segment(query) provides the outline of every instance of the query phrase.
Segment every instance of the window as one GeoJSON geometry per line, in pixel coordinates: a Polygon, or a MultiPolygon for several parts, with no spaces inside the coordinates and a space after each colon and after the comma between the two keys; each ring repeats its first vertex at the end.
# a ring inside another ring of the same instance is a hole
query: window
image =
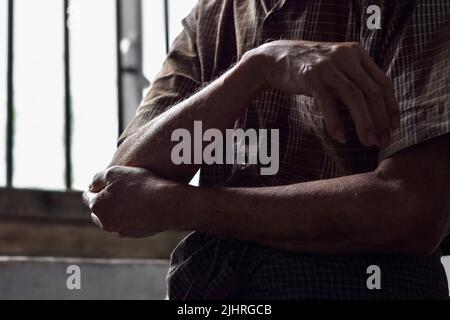
{"type": "Polygon", "coordinates": [[[143,52],[144,74],[151,82],[159,71],[163,62],[168,48],[175,38],[182,30],[181,20],[190,13],[198,0],[171,0],[167,1],[161,0],[143,0],[143,8],[142,12],[143,18],[143,52]],[[167,12],[167,24],[166,26],[165,16],[167,12]],[[166,37],[166,30],[167,32],[167,40],[166,37]]]}
{"type": "Polygon", "coordinates": [[[85,189],[96,171],[106,167],[115,150],[118,133],[132,117],[142,96],[142,90],[149,82],[143,81],[144,77],[150,80],[159,72],[170,44],[182,30],[181,19],[190,13],[197,0],[94,0],[9,0],[0,2],[0,41],[6,45],[0,47],[0,170],[0,186],[8,185],[20,189],[57,191],[85,189]],[[8,46],[8,32],[11,31],[12,46],[8,46]],[[10,20],[13,28],[7,28],[10,20]],[[13,90],[7,91],[8,83],[13,90]],[[8,69],[12,76],[8,77],[8,69]]]}
{"type": "Polygon", "coordinates": [[[63,10],[63,2],[59,0],[36,1],[32,0],[14,0],[14,112],[14,187],[23,188],[64,189],[64,126],[62,125],[64,117],[64,76],[63,53],[64,47],[63,10]]]}
{"type": "Polygon", "coordinates": [[[169,42],[171,43],[175,38],[182,30],[182,26],[181,22],[183,18],[189,14],[194,6],[198,0],[170,0],[169,3],[169,42]]]}

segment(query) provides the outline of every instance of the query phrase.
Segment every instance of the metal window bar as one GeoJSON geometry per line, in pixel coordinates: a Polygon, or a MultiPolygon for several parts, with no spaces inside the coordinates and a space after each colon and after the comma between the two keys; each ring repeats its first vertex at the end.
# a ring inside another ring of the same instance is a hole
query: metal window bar
{"type": "Polygon", "coordinates": [[[122,0],[116,0],[116,48],[117,70],[117,79],[118,77],[117,86],[117,95],[118,117],[118,136],[122,133],[124,129],[124,122],[123,99],[123,85],[122,58],[120,45],[122,34],[122,0]]]}
{"type": "Polygon", "coordinates": [[[169,0],[164,0],[164,15],[165,33],[165,41],[166,55],[169,51],[170,47],[170,29],[169,25],[170,21],[169,14],[169,0]]]}
{"type": "MultiPolygon", "coordinates": [[[[118,130],[120,135],[127,123],[131,120],[140,101],[146,82],[142,74],[142,38],[141,9],[141,0],[116,0],[116,47],[118,80],[117,87],[118,117],[118,130]],[[121,52],[121,44],[122,40],[129,40],[132,44],[128,52],[121,52]]],[[[14,168],[14,53],[14,0],[8,0],[7,43],[7,106],[6,129],[6,184],[8,188],[13,188],[14,168]]],[[[63,14],[64,24],[64,120],[65,186],[68,191],[72,188],[72,110],[70,68],[70,29],[68,23],[70,16],[70,0],[64,0],[64,10],[63,14]]]]}
{"type": "MultiPolygon", "coordinates": [[[[7,53],[7,105],[6,146],[6,184],[8,188],[13,188],[14,158],[13,151],[14,147],[14,60],[14,0],[8,0],[8,9],[7,40],[8,44],[7,53]]],[[[72,125],[71,100],[70,83],[70,31],[67,24],[69,12],[69,0],[64,0],[64,11],[63,15],[64,23],[64,73],[65,107],[64,117],[65,165],[65,183],[66,189],[70,190],[72,186],[72,176],[71,147],[72,125]]]]}
{"type": "Polygon", "coordinates": [[[6,184],[8,188],[12,187],[13,177],[13,142],[14,122],[14,102],[13,81],[14,77],[13,62],[14,55],[13,54],[14,40],[13,36],[14,30],[14,5],[13,0],[8,0],[8,20],[7,25],[8,29],[7,34],[7,46],[8,44],[7,53],[7,108],[6,141],[6,184]]]}
{"type": "Polygon", "coordinates": [[[69,17],[69,0],[64,0],[64,72],[64,88],[65,92],[64,121],[65,161],[65,185],[67,190],[70,190],[72,187],[72,148],[71,150],[72,142],[72,115],[71,94],[70,71],[70,32],[68,23],[69,17]]]}
{"type": "Polygon", "coordinates": [[[116,0],[116,26],[116,34],[117,68],[118,78],[118,99],[119,135],[125,127],[132,119],[135,115],[136,109],[142,99],[142,92],[148,83],[143,74],[142,39],[142,5],[141,0],[116,0]]]}

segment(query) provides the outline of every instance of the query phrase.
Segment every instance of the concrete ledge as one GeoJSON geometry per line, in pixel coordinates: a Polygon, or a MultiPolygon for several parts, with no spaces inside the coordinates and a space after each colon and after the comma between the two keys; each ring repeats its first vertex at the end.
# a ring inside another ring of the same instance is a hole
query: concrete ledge
{"type": "Polygon", "coordinates": [[[166,285],[165,280],[168,267],[168,261],[162,260],[137,260],[56,258],[6,257],[0,257],[0,299],[38,299],[42,300],[53,299],[67,299],[71,300],[86,299],[149,299],[153,300],[164,299],[166,294],[166,285]],[[67,273],[69,266],[78,266],[80,271],[80,279],[81,289],[68,289],[67,281],[74,273],[67,273]]]}
{"type": "MultiPolygon", "coordinates": [[[[115,300],[119,299],[156,300],[164,299],[166,295],[166,285],[165,280],[169,262],[165,260],[88,259],[37,257],[0,257],[0,300],[17,299],[34,299],[43,300],[54,299],[75,300],[84,299],[115,300]],[[81,290],[74,289],[70,290],[67,286],[67,280],[73,273],[67,274],[68,266],[79,266],[81,290]]],[[[450,257],[444,257],[442,261],[450,281],[450,257]]]]}

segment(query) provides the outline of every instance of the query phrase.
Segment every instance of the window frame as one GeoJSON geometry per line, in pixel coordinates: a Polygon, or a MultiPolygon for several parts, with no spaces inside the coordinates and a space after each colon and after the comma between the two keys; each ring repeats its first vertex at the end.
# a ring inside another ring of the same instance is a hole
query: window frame
{"type": "MultiPolygon", "coordinates": [[[[68,24],[70,17],[70,0],[64,0],[64,12],[60,15],[64,22],[64,117],[65,191],[59,191],[32,189],[19,189],[14,187],[14,45],[14,27],[15,13],[14,0],[8,0],[7,7],[7,32],[6,113],[6,187],[0,187],[0,220],[19,219],[40,219],[64,221],[72,220],[88,222],[90,218],[89,211],[81,202],[82,192],[72,190],[72,117],[70,67],[70,37],[71,31],[68,24]]],[[[116,10],[116,44],[118,87],[117,93],[118,109],[118,137],[129,121],[133,118],[146,84],[142,69],[142,35],[141,0],[115,0],[116,10]],[[133,35],[133,44],[128,52],[123,52],[120,47],[121,42],[133,35]]]]}
{"type": "MultiPolygon", "coordinates": [[[[6,188],[0,188],[0,219],[47,219],[67,222],[72,221],[88,222],[90,218],[89,211],[81,202],[82,192],[72,190],[72,135],[71,114],[72,110],[70,84],[70,29],[68,25],[70,0],[64,0],[64,11],[62,15],[64,22],[64,92],[65,98],[64,107],[65,177],[66,191],[47,191],[35,189],[15,189],[13,183],[14,165],[14,80],[14,49],[14,0],[8,0],[7,11],[8,18],[7,25],[7,81],[6,154],[6,188]]],[[[116,44],[118,87],[117,93],[118,109],[118,136],[123,131],[126,125],[134,116],[137,107],[140,102],[144,88],[148,85],[143,73],[142,16],[142,0],[116,0],[116,44]],[[130,43],[129,50],[124,52],[120,45],[125,41],[130,43]]],[[[164,2],[165,42],[166,52],[169,52],[169,0],[159,0],[164,2]]],[[[444,254],[450,255],[450,237],[448,236],[442,243],[441,247],[444,254]]]]}

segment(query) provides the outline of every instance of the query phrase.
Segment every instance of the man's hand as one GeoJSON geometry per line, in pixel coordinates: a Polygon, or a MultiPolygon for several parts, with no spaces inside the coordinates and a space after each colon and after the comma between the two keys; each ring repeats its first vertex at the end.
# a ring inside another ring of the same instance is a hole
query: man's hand
{"type": "Polygon", "coordinates": [[[390,141],[390,130],[400,127],[400,114],[390,78],[374,63],[368,54],[359,43],[325,43],[281,40],[265,44],[249,52],[247,55],[261,57],[261,67],[265,81],[273,88],[296,94],[306,95],[314,98],[323,115],[329,134],[335,139],[341,142],[345,141],[345,133],[343,124],[338,114],[338,100],[346,105],[353,120],[361,143],[368,147],[376,145],[381,148],[387,146],[390,141]]]}
{"type": "MultiPolygon", "coordinates": [[[[94,178],[93,182],[89,188],[83,195],[84,202],[91,209],[93,222],[106,231],[112,232],[122,237],[144,237],[173,228],[178,219],[169,213],[170,206],[175,206],[174,198],[176,185],[172,182],[161,179],[148,170],[129,167],[112,167],[99,173],[94,178]]],[[[171,209],[170,212],[178,212],[171,209]]]]}

